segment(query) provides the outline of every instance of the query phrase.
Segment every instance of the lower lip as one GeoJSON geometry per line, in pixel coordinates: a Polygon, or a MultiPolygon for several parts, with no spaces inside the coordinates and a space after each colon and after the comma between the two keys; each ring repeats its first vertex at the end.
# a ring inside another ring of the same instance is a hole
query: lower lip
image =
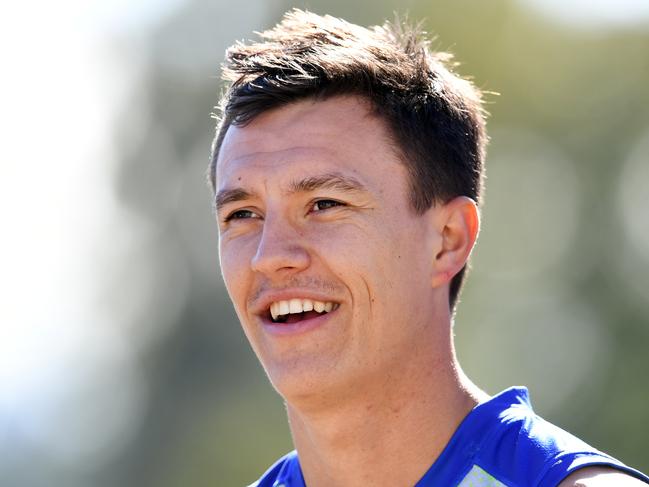
{"type": "Polygon", "coordinates": [[[262,324],[265,331],[270,334],[276,336],[292,336],[302,334],[323,326],[326,322],[330,320],[331,316],[337,312],[337,310],[330,311],[316,317],[292,323],[275,323],[265,318],[262,319],[262,324]]]}

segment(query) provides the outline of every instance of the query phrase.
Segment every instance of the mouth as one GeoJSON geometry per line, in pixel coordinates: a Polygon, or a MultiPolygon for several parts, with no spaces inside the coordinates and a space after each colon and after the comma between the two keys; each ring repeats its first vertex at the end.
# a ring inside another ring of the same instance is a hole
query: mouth
{"type": "Polygon", "coordinates": [[[271,304],[267,312],[267,316],[273,324],[289,324],[296,323],[318,317],[336,310],[340,304],[329,301],[320,301],[308,299],[295,298],[288,300],[275,301],[271,304]]]}

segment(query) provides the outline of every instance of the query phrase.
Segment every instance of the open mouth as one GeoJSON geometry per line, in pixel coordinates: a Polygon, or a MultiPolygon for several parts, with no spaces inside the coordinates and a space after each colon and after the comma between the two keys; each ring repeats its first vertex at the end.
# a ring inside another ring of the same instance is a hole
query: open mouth
{"type": "Polygon", "coordinates": [[[339,306],[339,303],[318,301],[314,300],[294,298],[295,299],[273,302],[270,307],[269,312],[270,318],[273,323],[293,323],[314,318],[336,310],[339,306]]]}

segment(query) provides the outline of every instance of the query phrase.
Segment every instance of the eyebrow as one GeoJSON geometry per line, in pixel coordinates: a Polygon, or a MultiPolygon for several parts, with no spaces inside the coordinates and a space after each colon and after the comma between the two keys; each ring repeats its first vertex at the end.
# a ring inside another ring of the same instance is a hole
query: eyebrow
{"type": "Polygon", "coordinates": [[[236,188],[230,189],[226,188],[218,192],[215,197],[214,204],[215,210],[218,211],[224,206],[230,203],[250,199],[254,197],[254,193],[249,192],[241,188],[236,188]]]}
{"type": "MultiPolygon", "coordinates": [[[[335,172],[309,177],[300,180],[291,182],[288,188],[288,194],[312,192],[321,189],[333,189],[347,193],[357,193],[367,191],[365,186],[355,178],[335,172]]],[[[226,188],[218,192],[214,200],[216,212],[229,203],[255,198],[256,194],[239,187],[237,188],[226,188]]]]}
{"type": "Polygon", "coordinates": [[[289,186],[289,193],[310,192],[320,189],[334,189],[346,192],[359,192],[366,191],[365,186],[356,179],[352,177],[343,175],[336,172],[332,172],[306,178],[299,181],[292,182],[289,186]]]}

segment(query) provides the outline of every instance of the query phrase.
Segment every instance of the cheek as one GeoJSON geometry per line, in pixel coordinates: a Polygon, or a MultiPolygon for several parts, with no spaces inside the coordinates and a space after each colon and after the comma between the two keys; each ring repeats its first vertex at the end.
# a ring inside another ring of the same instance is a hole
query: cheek
{"type": "Polygon", "coordinates": [[[225,243],[219,245],[219,260],[222,274],[226,287],[231,299],[237,308],[239,303],[238,298],[244,290],[248,267],[250,266],[245,263],[250,261],[237,245],[225,243]]]}
{"type": "Polygon", "coordinates": [[[393,254],[393,246],[389,239],[374,229],[376,231],[352,232],[338,236],[335,240],[330,241],[327,250],[327,261],[335,263],[334,267],[342,280],[348,287],[353,296],[355,305],[374,310],[376,302],[382,302],[384,293],[392,287],[391,281],[394,273],[393,254]]]}
{"type": "Polygon", "coordinates": [[[428,265],[430,261],[426,248],[425,240],[419,227],[410,225],[404,225],[399,222],[392,221],[380,228],[374,238],[365,242],[361,256],[357,257],[363,259],[367,268],[367,274],[378,288],[372,290],[380,294],[390,303],[397,303],[396,309],[402,305],[412,305],[411,301],[421,298],[420,294],[425,291],[428,273],[428,265]]]}

